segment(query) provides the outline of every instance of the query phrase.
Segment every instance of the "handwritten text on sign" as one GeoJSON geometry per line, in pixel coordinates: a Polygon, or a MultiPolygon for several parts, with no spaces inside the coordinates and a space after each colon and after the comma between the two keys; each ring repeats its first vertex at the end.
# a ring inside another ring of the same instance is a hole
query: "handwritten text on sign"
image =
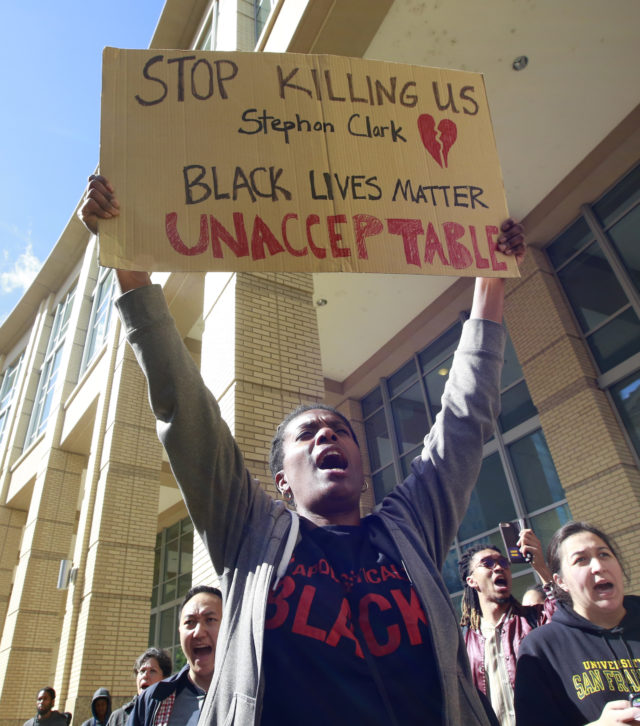
{"type": "Polygon", "coordinates": [[[476,74],[338,57],[285,54],[121,50],[108,48],[104,51],[100,169],[113,182],[122,205],[120,217],[100,225],[100,257],[102,265],[146,270],[340,271],[502,276],[517,275],[513,261],[495,251],[499,223],[508,216],[482,76],[476,74]]]}

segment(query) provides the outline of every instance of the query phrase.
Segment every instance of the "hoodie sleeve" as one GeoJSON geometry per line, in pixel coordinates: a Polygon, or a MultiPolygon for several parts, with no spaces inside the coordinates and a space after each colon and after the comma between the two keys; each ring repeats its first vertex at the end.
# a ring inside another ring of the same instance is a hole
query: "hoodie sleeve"
{"type": "Polygon", "coordinates": [[[221,414],[218,404],[206,386],[173,321],[160,286],[154,285],[131,290],[115,301],[130,344],[147,380],[150,404],[155,416],[158,435],[168,455],[172,470],[184,497],[190,516],[210,555],[216,572],[221,575],[225,568],[232,565],[240,545],[250,507],[256,498],[269,499],[267,495],[251,477],[246,469],[243,457],[221,414]]]}
{"type": "Polygon", "coordinates": [[[448,550],[466,510],[480,470],[483,446],[493,433],[494,422],[499,410],[499,390],[506,334],[503,326],[495,322],[479,319],[471,319],[465,322],[448,380],[441,401],[441,407],[432,428],[425,438],[421,456],[412,462],[412,471],[409,477],[386,498],[384,506],[388,506],[388,512],[393,516],[395,505],[400,505],[400,517],[407,511],[414,519],[414,524],[422,533],[437,565],[441,569],[448,554],[448,550]]]}

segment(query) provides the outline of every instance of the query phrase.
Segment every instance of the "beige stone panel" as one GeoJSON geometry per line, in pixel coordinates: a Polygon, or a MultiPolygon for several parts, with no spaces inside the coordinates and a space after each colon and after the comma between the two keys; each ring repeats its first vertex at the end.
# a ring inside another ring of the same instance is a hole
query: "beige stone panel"
{"type": "Polygon", "coordinates": [[[69,628],[73,627],[74,644],[65,661],[69,707],[83,710],[98,686],[104,685],[117,694],[132,694],[131,668],[136,658],[147,646],[162,454],[148,402],[145,381],[128,345],[121,341],[117,354],[117,362],[104,432],[95,455],[100,460],[98,480],[92,483],[94,500],[90,505],[91,496],[86,500],[91,527],[85,535],[77,597],[73,597],[76,621],[69,617],[69,628]],[[109,652],[108,660],[100,662],[94,659],[95,652],[109,652]]]}
{"type": "Polygon", "coordinates": [[[0,719],[14,716],[16,712],[9,711],[5,697],[17,689],[23,692],[26,687],[37,689],[36,683],[52,681],[56,660],[65,602],[65,593],[56,589],[60,560],[68,557],[75,524],[75,512],[80,482],[78,458],[73,455],[60,456],[56,451],[51,459],[58,468],[46,468],[37,478],[22,538],[20,556],[2,637],[2,648],[9,650],[8,667],[0,676],[0,719]],[[41,661],[32,664],[30,654],[22,645],[27,642],[37,642],[42,655],[41,661]],[[28,665],[28,680],[16,676],[28,665]]]}
{"type": "Polygon", "coordinates": [[[596,377],[596,372],[590,359],[583,341],[571,336],[563,336],[531,358],[522,367],[530,392],[535,392],[534,404],[540,407],[551,407],[558,396],[566,396],[576,392],[577,388],[593,387],[596,377]]]}
{"type": "Polygon", "coordinates": [[[106,460],[123,465],[128,463],[135,462],[135,466],[148,468],[150,471],[157,470],[159,466],[158,456],[159,452],[159,444],[155,428],[119,422],[117,426],[109,425],[105,431],[103,452],[103,466],[106,460]]]}
{"type": "Polygon", "coordinates": [[[565,491],[574,484],[608,469],[619,462],[618,449],[606,425],[593,403],[593,397],[591,391],[583,391],[563,405],[540,415],[541,424],[559,476],[565,491]]]}
{"type": "Polygon", "coordinates": [[[563,295],[555,279],[550,273],[539,270],[522,280],[509,292],[505,306],[505,321],[522,365],[526,365],[528,361],[559,339],[569,335],[579,337],[579,332],[563,295]]]}

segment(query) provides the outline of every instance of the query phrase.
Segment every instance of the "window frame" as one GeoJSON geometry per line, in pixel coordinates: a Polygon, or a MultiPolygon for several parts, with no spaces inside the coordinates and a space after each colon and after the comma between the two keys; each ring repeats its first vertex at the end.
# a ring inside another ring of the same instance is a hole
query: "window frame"
{"type": "Polygon", "coordinates": [[[23,448],[26,449],[44,432],[51,413],[51,406],[59,381],[58,375],[66,341],[75,298],[78,287],[74,284],[56,306],[50,331],[47,346],[39,372],[39,377],[23,448]]]}

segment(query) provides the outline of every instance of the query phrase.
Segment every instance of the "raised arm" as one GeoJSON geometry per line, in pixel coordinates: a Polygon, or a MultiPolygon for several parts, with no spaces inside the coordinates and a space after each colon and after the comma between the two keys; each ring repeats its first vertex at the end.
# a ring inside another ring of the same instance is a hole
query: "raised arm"
{"type": "MultiPolygon", "coordinates": [[[[478,318],[502,323],[504,303],[504,278],[484,278],[478,277],[475,283],[474,295],[470,318],[478,318]]],[[[524,258],[526,249],[523,226],[510,218],[501,224],[501,234],[498,240],[498,249],[505,254],[516,258],[519,266],[524,258]]]]}
{"type": "MultiPolygon", "coordinates": [[[[115,190],[109,181],[103,175],[90,175],[82,206],[77,214],[83,223],[94,235],[98,233],[98,226],[99,220],[107,220],[118,216],[120,206],[115,194],[115,190]]],[[[117,269],[116,273],[120,289],[122,293],[141,287],[151,285],[151,280],[148,272],[121,270],[117,269]]]]}
{"type": "Polygon", "coordinates": [[[542,544],[532,529],[522,529],[517,543],[521,553],[525,556],[530,554],[531,558],[531,564],[534,570],[538,575],[543,585],[547,585],[552,580],[552,574],[545,560],[542,544]]]}
{"type": "MultiPolygon", "coordinates": [[[[219,574],[234,563],[249,512],[257,497],[267,498],[258,485],[249,478],[242,455],[222,417],[217,403],[205,384],[174,323],[160,287],[152,284],[147,272],[117,270],[118,280],[123,293],[116,302],[128,339],[148,383],[149,400],[155,417],[158,435],[166,450],[176,479],[181,489],[192,520],[208,550],[216,570],[219,574]]],[[[119,206],[112,186],[103,176],[95,175],[90,177],[85,197],[78,214],[83,223],[95,234],[100,220],[107,220],[118,215],[119,206]]]]}

